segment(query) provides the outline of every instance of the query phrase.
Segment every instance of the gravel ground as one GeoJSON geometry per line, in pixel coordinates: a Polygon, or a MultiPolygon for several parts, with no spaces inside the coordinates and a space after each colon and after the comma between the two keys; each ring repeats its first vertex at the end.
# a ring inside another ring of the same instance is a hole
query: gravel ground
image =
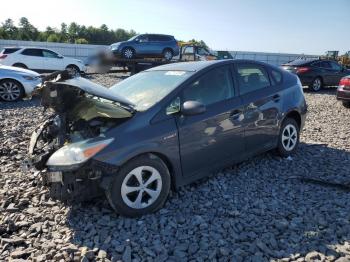
{"type": "MultiPolygon", "coordinates": [[[[283,159],[272,153],[261,155],[198,182],[182,188],[177,192],[172,192],[164,208],[157,212],[138,219],[123,218],[112,212],[106,201],[102,199],[89,203],[67,206],[49,199],[46,189],[42,187],[34,172],[21,172],[20,162],[26,154],[27,143],[31,133],[42,117],[42,111],[36,100],[8,104],[0,103],[0,238],[0,260],[73,261],[251,261],[350,261],[350,211],[348,207],[349,193],[347,186],[350,182],[350,133],[349,129],[350,113],[335,100],[334,88],[318,94],[306,93],[309,110],[308,120],[301,138],[300,148],[293,158],[283,159]]],[[[94,81],[111,86],[121,75],[111,74],[91,76],[94,81]]]]}

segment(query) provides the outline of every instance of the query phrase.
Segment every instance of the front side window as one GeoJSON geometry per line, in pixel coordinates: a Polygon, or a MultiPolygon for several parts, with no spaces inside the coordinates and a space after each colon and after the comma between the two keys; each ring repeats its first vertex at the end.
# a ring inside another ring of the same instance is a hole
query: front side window
{"type": "Polygon", "coordinates": [[[151,107],[162,99],[172,91],[179,85],[189,77],[193,74],[193,72],[187,71],[145,71],[134,75],[118,83],[110,88],[110,92],[114,93],[115,95],[120,96],[126,99],[135,105],[135,109],[138,111],[144,111],[151,107]]]}
{"type": "Polygon", "coordinates": [[[43,56],[49,58],[58,58],[58,56],[55,52],[48,50],[43,50],[42,53],[43,51],[43,56]]]}
{"type": "Polygon", "coordinates": [[[149,41],[149,37],[146,35],[141,35],[137,38],[139,42],[148,42],[149,41]]]}
{"type": "Polygon", "coordinates": [[[237,64],[238,79],[240,84],[240,91],[241,95],[269,87],[270,83],[268,75],[264,67],[260,65],[254,64],[245,64],[241,63],[243,64],[237,64]]]}
{"type": "Polygon", "coordinates": [[[26,49],[24,50],[23,50],[21,54],[29,56],[34,56],[41,57],[43,56],[42,51],[41,49],[26,49]]]}
{"type": "Polygon", "coordinates": [[[225,66],[216,68],[206,73],[193,82],[188,87],[184,89],[183,93],[183,97],[184,101],[197,101],[202,103],[205,105],[209,105],[221,101],[234,97],[234,89],[233,82],[229,66],[225,66]]]}

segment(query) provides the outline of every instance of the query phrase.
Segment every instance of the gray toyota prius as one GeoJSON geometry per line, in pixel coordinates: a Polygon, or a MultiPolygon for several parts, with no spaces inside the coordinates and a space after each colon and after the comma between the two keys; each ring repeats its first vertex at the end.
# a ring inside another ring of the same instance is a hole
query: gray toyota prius
{"type": "Polygon", "coordinates": [[[123,215],[133,217],[152,212],[162,207],[166,200],[171,188],[175,189],[223,168],[244,160],[254,155],[275,149],[283,158],[293,154],[297,148],[299,141],[299,135],[304,125],[307,108],[300,82],[296,76],[277,67],[259,62],[246,60],[210,61],[174,63],[153,68],[132,76],[109,88],[99,85],[80,77],[71,78],[66,71],[54,73],[46,78],[38,91],[41,95],[41,103],[50,113],[46,120],[33,133],[29,146],[29,157],[25,163],[25,167],[33,167],[41,171],[43,182],[49,187],[51,196],[57,199],[82,201],[104,193],[113,209],[123,215]]]}

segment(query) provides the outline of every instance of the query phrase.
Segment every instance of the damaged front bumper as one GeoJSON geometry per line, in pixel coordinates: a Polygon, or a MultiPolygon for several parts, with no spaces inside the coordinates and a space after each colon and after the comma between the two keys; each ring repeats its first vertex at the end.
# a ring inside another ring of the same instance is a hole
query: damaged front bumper
{"type": "Polygon", "coordinates": [[[61,201],[78,202],[90,200],[103,194],[107,187],[111,182],[113,176],[118,171],[117,167],[94,160],[92,160],[75,170],[66,171],[68,170],[49,169],[42,171],[41,175],[44,185],[48,186],[50,195],[50,197],[61,201]]]}

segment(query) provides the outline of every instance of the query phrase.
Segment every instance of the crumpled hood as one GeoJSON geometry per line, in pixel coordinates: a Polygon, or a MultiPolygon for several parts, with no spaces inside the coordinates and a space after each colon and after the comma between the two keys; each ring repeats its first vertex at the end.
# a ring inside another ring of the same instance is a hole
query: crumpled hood
{"type": "Polygon", "coordinates": [[[75,78],[62,81],[56,82],[56,84],[60,84],[73,86],[78,88],[92,95],[93,95],[106,99],[113,101],[129,106],[134,107],[134,104],[122,97],[113,93],[110,89],[104,86],[95,83],[89,80],[82,77],[77,77],[75,78]]]}
{"type": "Polygon", "coordinates": [[[5,70],[9,70],[13,72],[23,73],[26,74],[34,76],[40,76],[40,74],[38,74],[38,73],[31,70],[26,69],[12,66],[0,65],[0,70],[4,69],[5,70]]]}

